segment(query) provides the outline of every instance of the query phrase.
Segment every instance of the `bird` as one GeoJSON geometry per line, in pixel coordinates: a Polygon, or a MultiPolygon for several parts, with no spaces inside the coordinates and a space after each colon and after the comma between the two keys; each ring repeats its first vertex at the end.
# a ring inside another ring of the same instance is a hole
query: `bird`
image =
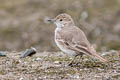
{"type": "Polygon", "coordinates": [[[54,23],[56,25],[55,34],[55,42],[58,47],[61,51],[65,53],[71,58],[73,58],[73,59],[70,64],[72,64],[73,60],[78,56],[83,56],[84,53],[86,55],[97,59],[104,63],[108,63],[106,62],[108,61],[99,55],[97,53],[93,46],[91,45],[87,38],[85,34],[80,28],[76,26],[72,18],[69,14],[65,13],[62,13],[56,16],[56,17],[52,19],[48,19],[48,21],[54,23]]]}

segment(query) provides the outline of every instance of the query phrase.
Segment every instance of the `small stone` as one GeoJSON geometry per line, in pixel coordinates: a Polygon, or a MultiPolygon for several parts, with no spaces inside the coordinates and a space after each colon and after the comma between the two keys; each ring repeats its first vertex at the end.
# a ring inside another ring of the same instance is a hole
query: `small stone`
{"type": "Polygon", "coordinates": [[[41,61],[42,59],[38,57],[39,58],[35,58],[31,60],[33,61],[41,61]]]}
{"type": "Polygon", "coordinates": [[[117,73],[117,71],[115,70],[111,71],[114,73],[117,73]]]}
{"type": "Polygon", "coordinates": [[[19,80],[24,80],[22,76],[19,80]]]}
{"type": "Polygon", "coordinates": [[[104,69],[98,68],[99,71],[104,71],[104,69]]]}
{"type": "Polygon", "coordinates": [[[74,77],[70,74],[67,74],[67,76],[72,77],[74,77]]]}
{"type": "Polygon", "coordinates": [[[61,62],[58,61],[54,61],[55,64],[59,64],[61,62]]]}
{"type": "Polygon", "coordinates": [[[37,66],[33,64],[30,66],[34,67],[37,66]]]}
{"type": "Polygon", "coordinates": [[[61,65],[55,65],[55,67],[61,67],[61,65]]]}
{"type": "Polygon", "coordinates": [[[31,47],[30,49],[26,49],[23,54],[21,54],[20,58],[24,58],[28,56],[31,56],[37,52],[37,50],[35,48],[31,47]]]}
{"type": "Polygon", "coordinates": [[[27,62],[24,62],[24,64],[27,64],[27,62]]]}
{"type": "Polygon", "coordinates": [[[48,78],[46,77],[48,76],[44,76],[44,79],[48,78]]]}
{"type": "Polygon", "coordinates": [[[80,71],[83,71],[83,69],[80,69],[80,71]]]}
{"type": "Polygon", "coordinates": [[[37,77],[40,79],[42,79],[42,77],[37,77]]]}
{"type": "Polygon", "coordinates": [[[96,75],[93,77],[99,78],[101,76],[96,75]]]}
{"type": "Polygon", "coordinates": [[[74,77],[74,78],[79,79],[80,77],[77,73],[74,77]]]}
{"type": "Polygon", "coordinates": [[[5,51],[0,51],[0,56],[7,56],[5,55],[9,52],[5,51]]]}
{"type": "Polygon", "coordinates": [[[23,61],[19,60],[19,64],[20,63],[23,61]]]}
{"type": "Polygon", "coordinates": [[[85,68],[83,69],[86,71],[89,69],[85,68]]]}
{"type": "Polygon", "coordinates": [[[42,60],[42,59],[38,57],[37,59],[36,57],[36,61],[38,61],[42,60]]]}

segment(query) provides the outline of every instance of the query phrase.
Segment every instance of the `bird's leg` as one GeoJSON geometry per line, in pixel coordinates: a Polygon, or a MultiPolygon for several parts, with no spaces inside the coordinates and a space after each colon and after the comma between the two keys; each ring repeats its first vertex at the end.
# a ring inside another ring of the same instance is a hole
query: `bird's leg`
{"type": "Polygon", "coordinates": [[[77,56],[81,56],[79,58],[80,61],[77,62],[76,65],[80,64],[78,63],[82,61],[83,61],[83,54],[81,54],[77,56]]]}
{"type": "Polygon", "coordinates": [[[77,56],[74,56],[70,63],[67,65],[72,67],[75,59],[77,56]]]}
{"type": "Polygon", "coordinates": [[[80,58],[82,62],[84,58],[83,59],[83,54],[82,55],[81,53],[80,58]]]}

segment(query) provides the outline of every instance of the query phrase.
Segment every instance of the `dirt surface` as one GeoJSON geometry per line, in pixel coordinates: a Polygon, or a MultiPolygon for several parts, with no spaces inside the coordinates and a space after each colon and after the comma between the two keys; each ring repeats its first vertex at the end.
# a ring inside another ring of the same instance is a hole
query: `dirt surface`
{"type": "Polygon", "coordinates": [[[22,52],[9,52],[6,57],[0,57],[0,80],[120,80],[120,51],[108,51],[110,52],[106,52],[102,53],[102,56],[108,60],[109,60],[109,64],[105,65],[106,64],[103,64],[97,60],[96,59],[92,60],[92,59],[84,55],[82,60],[77,57],[74,62],[79,64],[73,64],[73,67],[69,66],[68,65],[68,64],[71,60],[65,54],[61,52],[40,52],[30,57],[22,58],[20,60],[20,54],[24,53],[22,52]]]}

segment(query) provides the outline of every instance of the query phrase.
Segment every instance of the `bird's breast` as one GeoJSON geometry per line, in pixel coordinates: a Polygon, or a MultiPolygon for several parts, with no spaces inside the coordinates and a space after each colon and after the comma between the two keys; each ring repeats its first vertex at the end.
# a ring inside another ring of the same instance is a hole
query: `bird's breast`
{"type": "Polygon", "coordinates": [[[65,44],[64,45],[64,41],[63,40],[61,44],[58,40],[58,39],[65,40],[63,39],[62,39],[58,30],[56,28],[55,33],[55,42],[58,47],[59,49],[60,47],[60,50],[67,54],[67,55],[71,57],[75,55],[75,52],[67,48],[65,44]]]}

